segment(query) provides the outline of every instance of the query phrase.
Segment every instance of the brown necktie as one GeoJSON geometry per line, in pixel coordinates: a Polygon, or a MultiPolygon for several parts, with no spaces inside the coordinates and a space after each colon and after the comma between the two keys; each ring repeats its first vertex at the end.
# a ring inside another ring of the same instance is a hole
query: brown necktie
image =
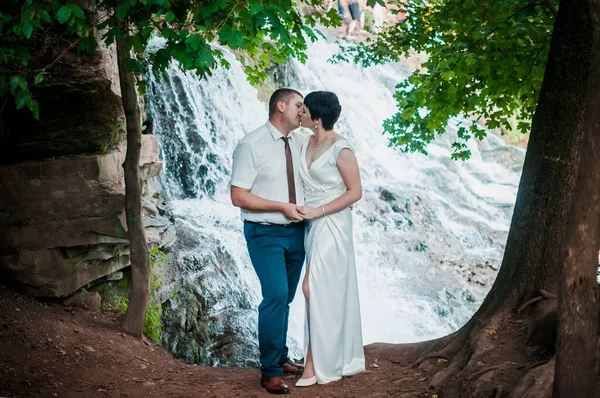
{"type": "Polygon", "coordinates": [[[292,158],[291,149],[289,143],[289,137],[282,137],[285,143],[286,166],[288,187],[289,202],[295,204],[296,204],[296,199],[295,182],[294,175],[292,158]]]}

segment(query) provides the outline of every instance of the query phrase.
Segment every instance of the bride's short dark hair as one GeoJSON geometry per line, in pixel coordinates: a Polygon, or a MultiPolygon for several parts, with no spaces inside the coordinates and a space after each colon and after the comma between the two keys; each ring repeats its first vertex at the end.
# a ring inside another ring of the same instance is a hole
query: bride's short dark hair
{"type": "Polygon", "coordinates": [[[341,112],[341,106],[337,96],[333,92],[325,91],[316,91],[308,94],[304,99],[304,105],[308,108],[312,120],[321,119],[324,129],[331,130],[338,119],[341,112]]]}

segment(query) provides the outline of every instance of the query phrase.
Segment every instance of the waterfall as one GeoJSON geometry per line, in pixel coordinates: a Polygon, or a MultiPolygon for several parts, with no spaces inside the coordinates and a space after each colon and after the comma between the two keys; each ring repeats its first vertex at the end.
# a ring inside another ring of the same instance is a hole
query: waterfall
{"type": "MultiPolygon", "coordinates": [[[[356,149],[364,190],[363,199],[354,206],[355,241],[364,342],[412,342],[441,336],[460,328],[475,311],[489,289],[501,262],[524,156],[524,149],[506,144],[492,133],[482,142],[468,144],[473,156],[466,162],[450,160],[450,144],[456,136],[456,119],[451,123],[446,134],[428,148],[429,155],[405,154],[388,146],[387,136],[382,135],[382,121],[397,111],[393,95],[395,85],[409,75],[401,64],[378,66],[366,69],[354,64],[332,64],[327,61],[337,50],[337,44],[322,41],[310,45],[307,64],[290,61],[276,72],[277,83],[307,93],[314,90],[328,90],[337,93],[342,105],[342,114],[335,130],[350,140],[356,149]]],[[[149,86],[145,99],[146,113],[151,132],[159,137],[165,168],[161,180],[176,222],[177,242],[169,255],[171,286],[173,290],[163,306],[165,330],[162,344],[187,362],[215,365],[257,365],[257,307],[260,301],[260,286],[247,254],[239,211],[231,205],[228,188],[232,151],[243,136],[267,120],[267,104],[258,99],[258,91],[247,83],[241,65],[228,53],[231,70],[218,69],[211,78],[201,81],[192,73],[184,73],[174,65],[169,68],[165,81],[148,74],[149,86]]],[[[288,341],[293,353],[299,358],[304,319],[302,296],[299,290],[292,306],[288,341]]]]}

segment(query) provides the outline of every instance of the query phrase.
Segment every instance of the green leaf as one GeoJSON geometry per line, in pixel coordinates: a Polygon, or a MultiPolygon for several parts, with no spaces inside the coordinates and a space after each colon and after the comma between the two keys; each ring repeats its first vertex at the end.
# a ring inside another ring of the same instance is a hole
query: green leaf
{"type": "Polygon", "coordinates": [[[110,25],[111,27],[115,25],[115,21],[114,18],[109,18],[96,25],[96,29],[100,30],[104,30],[106,28],[110,25]]]}
{"type": "Polygon", "coordinates": [[[43,81],[44,77],[42,73],[40,73],[35,76],[34,81],[35,85],[37,85],[41,83],[43,81]]]}
{"type": "Polygon", "coordinates": [[[120,21],[124,20],[127,15],[129,11],[130,7],[129,3],[124,3],[126,4],[121,4],[120,6],[116,7],[115,14],[118,20],[120,21]]]}
{"type": "Polygon", "coordinates": [[[381,5],[383,7],[387,6],[386,5],[385,0],[367,0],[367,6],[369,7],[373,7],[377,4],[381,5]]]}
{"type": "Polygon", "coordinates": [[[23,24],[23,35],[28,39],[30,38],[33,32],[33,27],[30,23],[27,23],[23,24]]]}
{"type": "Polygon", "coordinates": [[[246,42],[242,35],[240,31],[234,30],[227,26],[227,27],[223,28],[219,33],[219,39],[221,43],[233,49],[237,49],[243,47],[246,42]]]}
{"type": "Polygon", "coordinates": [[[167,21],[168,22],[172,22],[175,18],[175,14],[171,11],[170,11],[166,13],[165,18],[167,21]]]}
{"type": "Polygon", "coordinates": [[[63,24],[64,23],[70,18],[71,14],[71,9],[68,5],[64,5],[58,10],[57,14],[57,18],[59,22],[59,23],[63,24]]]}
{"type": "Polygon", "coordinates": [[[191,34],[186,38],[185,42],[194,50],[198,50],[202,44],[202,40],[199,35],[195,34],[191,34]]]}
{"type": "Polygon", "coordinates": [[[145,80],[141,80],[137,82],[138,93],[141,97],[142,96],[144,95],[147,89],[147,83],[145,80]]]}
{"type": "Polygon", "coordinates": [[[27,22],[31,20],[32,19],[34,14],[34,10],[33,7],[29,6],[30,7],[24,7],[22,11],[21,17],[21,21],[23,22],[27,22]]]}
{"type": "Polygon", "coordinates": [[[37,9],[37,13],[43,21],[47,22],[51,22],[51,20],[50,16],[46,10],[40,7],[37,9]]]}
{"type": "Polygon", "coordinates": [[[18,86],[19,86],[19,82],[20,76],[16,75],[14,75],[10,77],[10,86],[11,90],[15,91],[18,86]]]}
{"type": "Polygon", "coordinates": [[[97,43],[94,36],[91,35],[82,39],[81,39],[77,47],[79,51],[84,52],[84,51],[91,55],[95,52],[95,50],[97,47],[97,43]]]}
{"type": "Polygon", "coordinates": [[[84,19],[84,13],[80,6],[76,4],[70,4],[68,5],[71,11],[74,16],[80,19],[84,19]]]}
{"type": "Polygon", "coordinates": [[[28,92],[23,91],[19,91],[19,92],[15,100],[15,103],[16,109],[20,109],[24,107],[27,103],[30,97],[29,98],[28,92]]]}

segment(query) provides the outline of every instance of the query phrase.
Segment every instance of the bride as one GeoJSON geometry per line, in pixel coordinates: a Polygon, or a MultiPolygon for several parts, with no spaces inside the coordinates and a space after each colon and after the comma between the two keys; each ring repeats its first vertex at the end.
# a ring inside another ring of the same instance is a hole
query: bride
{"type": "Polygon", "coordinates": [[[342,110],[337,97],[333,92],[317,91],[307,95],[304,100],[305,112],[302,118],[302,126],[310,128],[314,133],[302,147],[299,171],[303,182],[305,194],[305,205],[300,210],[305,220],[309,220],[305,242],[307,267],[302,287],[306,302],[307,320],[307,329],[305,333],[305,370],[295,386],[304,387],[318,383],[325,384],[365,370],[365,360],[362,340],[361,323],[353,241],[352,216],[350,206],[361,198],[362,190],[358,164],[350,143],[332,129],[342,110]]]}

